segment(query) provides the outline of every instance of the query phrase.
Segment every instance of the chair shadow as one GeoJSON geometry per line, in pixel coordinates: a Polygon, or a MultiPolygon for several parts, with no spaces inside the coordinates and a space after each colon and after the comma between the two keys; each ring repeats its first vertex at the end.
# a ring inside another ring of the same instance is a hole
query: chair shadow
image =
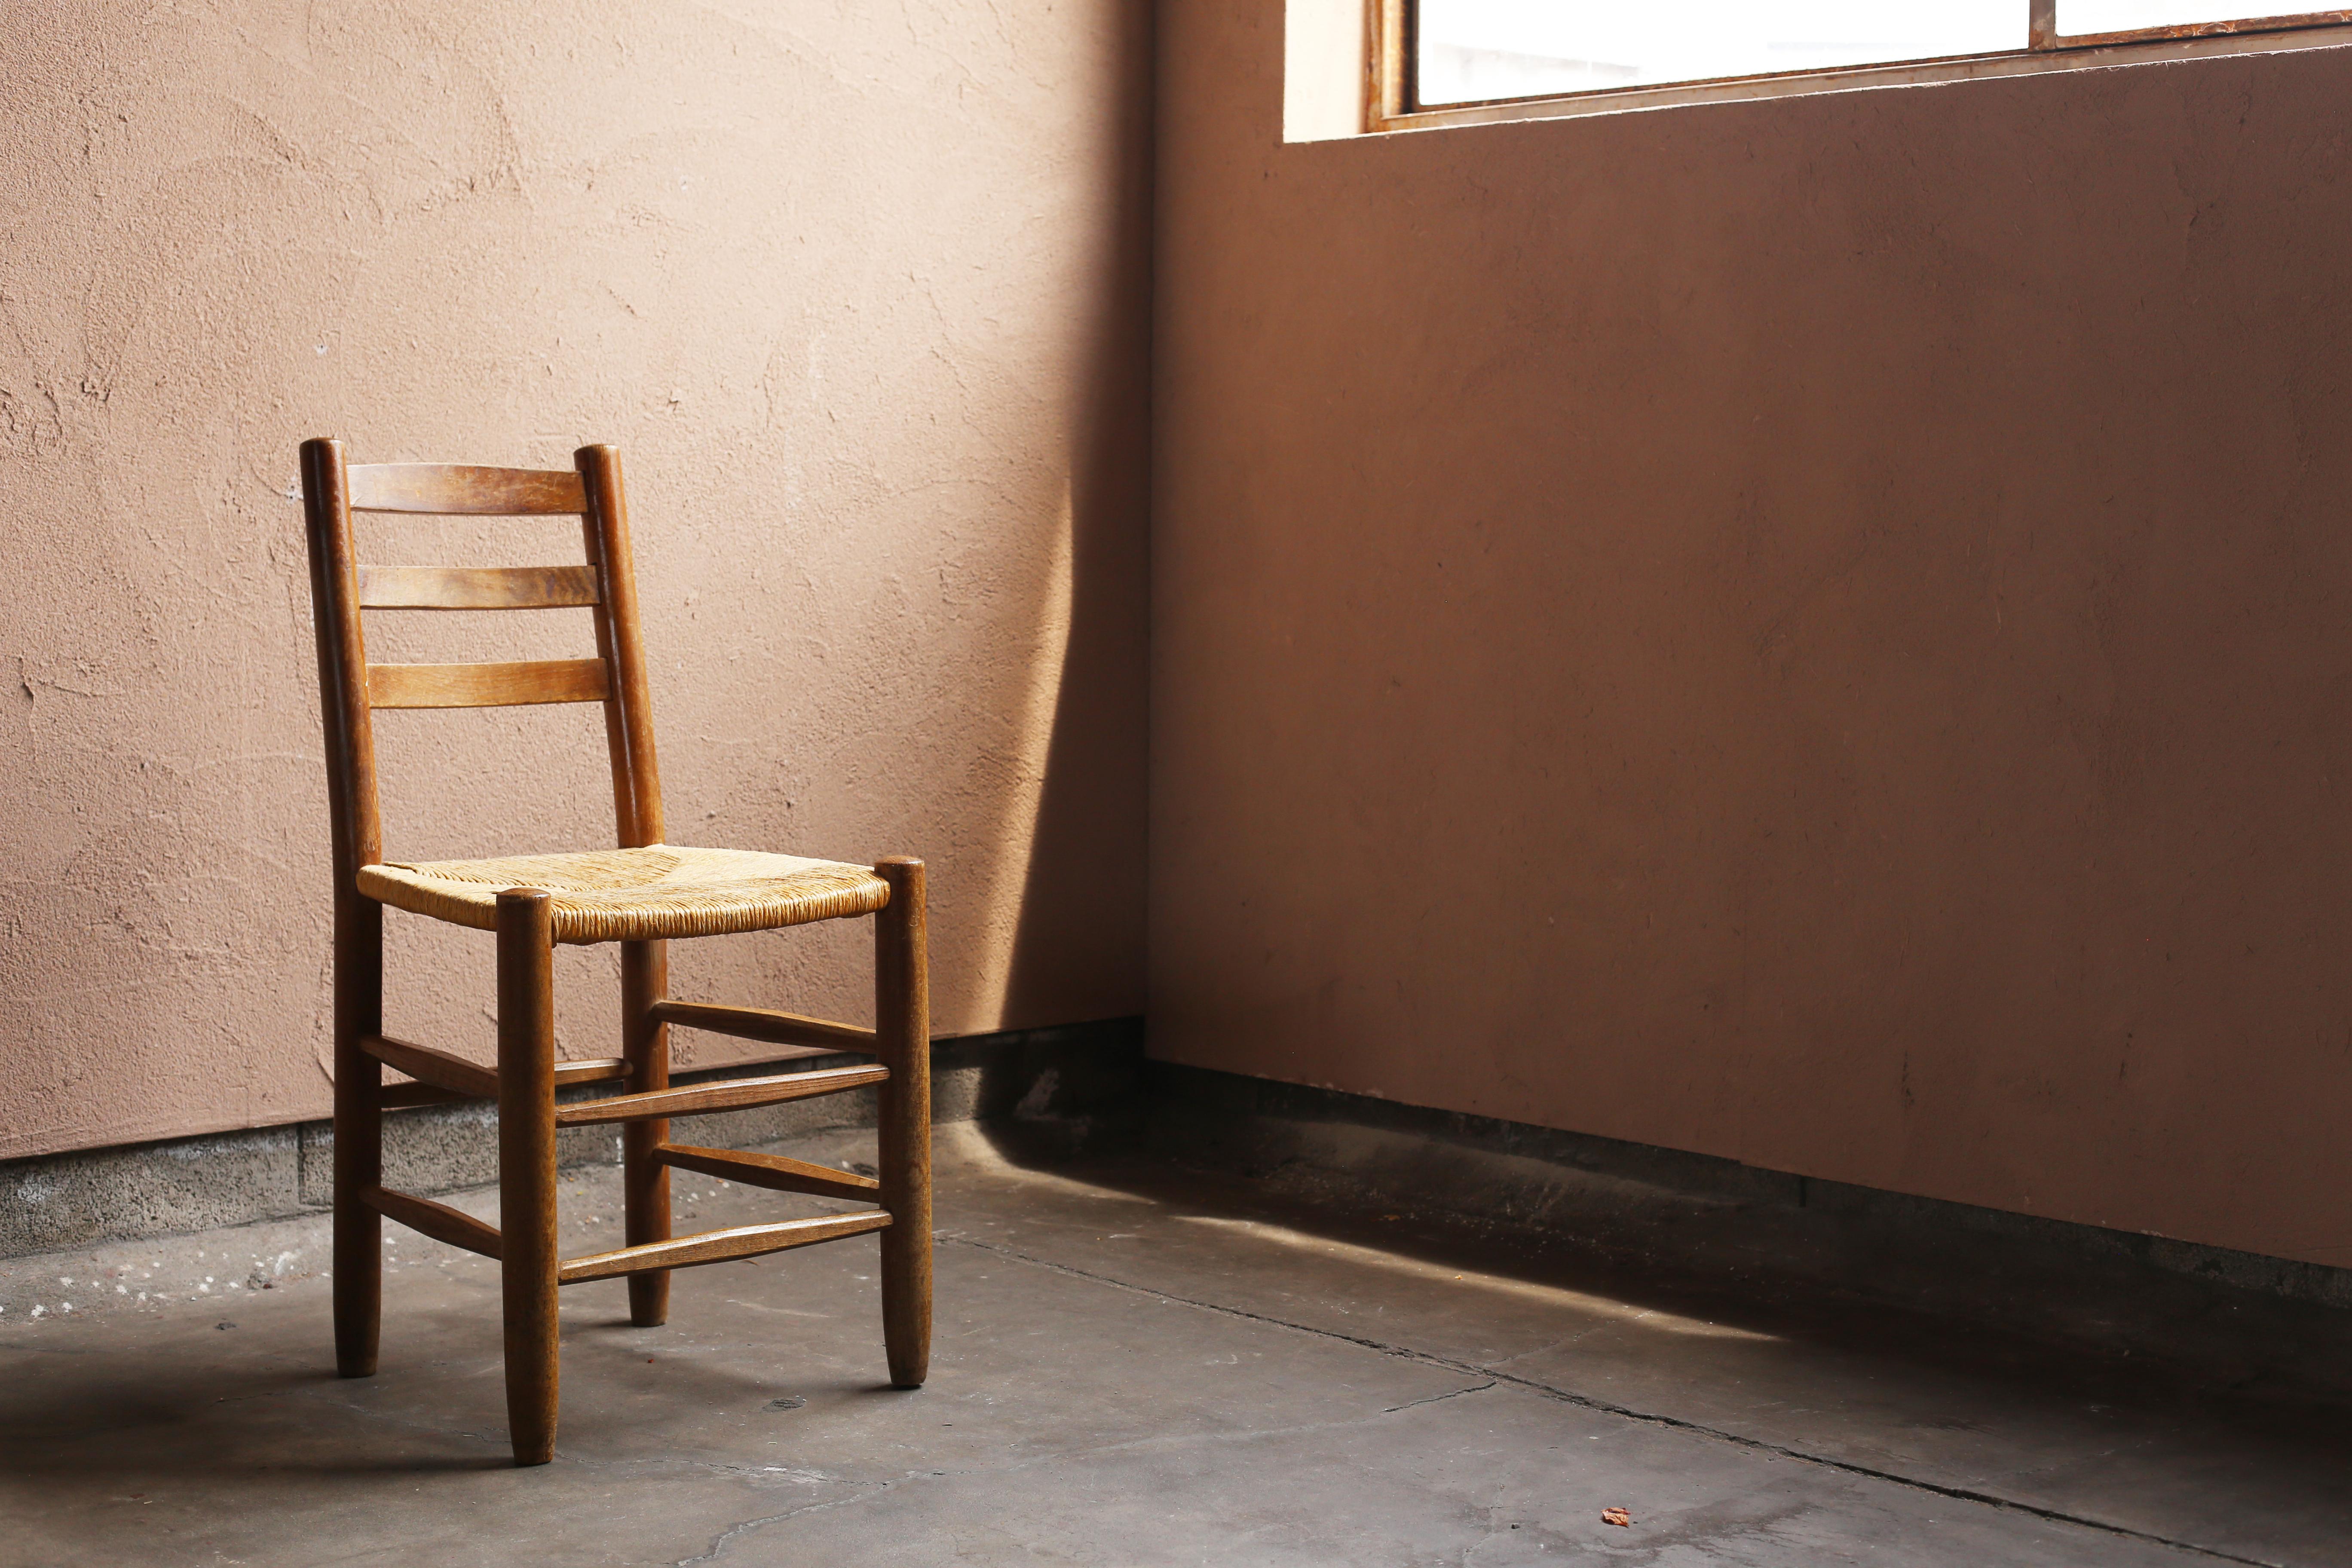
{"type": "MultiPolygon", "coordinates": [[[[210,1487],[234,1477],[284,1476],[423,1475],[496,1468],[509,1464],[504,1432],[436,1431],[420,1424],[402,1424],[408,1439],[394,1451],[336,1439],[326,1411],[352,1405],[336,1394],[363,1380],[341,1380],[330,1367],[259,1373],[245,1368],[197,1367],[176,1380],[136,1365],[136,1352],[125,1357],[92,1356],[89,1374],[67,1380],[37,1396],[8,1399],[0,1426],[0,1472],[25,1482],[47,1478],[85,1488],[93,1475],[113,1476],[125,1488],[182,1482],[210,1487]]],[[[380,1429],[383,1423],[361,1417],[366,1427],[380,1429]]]]}

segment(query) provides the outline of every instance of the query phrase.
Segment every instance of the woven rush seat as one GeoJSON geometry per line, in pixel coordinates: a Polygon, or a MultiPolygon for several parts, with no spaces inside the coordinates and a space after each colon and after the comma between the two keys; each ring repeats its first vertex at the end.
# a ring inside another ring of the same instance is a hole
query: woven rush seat
{"type": "Polygon", "coordinates": [[[383,903],[464,926],[495,931],[499,891],[521,886],[550,892],[554,941],[577,944],[730,934],[874,913],[889,903],[889,886],[868,867],[767,853],[656,845],[645,847],[473,860],[363,865],[357,872],[358,891],[383,903]]]}

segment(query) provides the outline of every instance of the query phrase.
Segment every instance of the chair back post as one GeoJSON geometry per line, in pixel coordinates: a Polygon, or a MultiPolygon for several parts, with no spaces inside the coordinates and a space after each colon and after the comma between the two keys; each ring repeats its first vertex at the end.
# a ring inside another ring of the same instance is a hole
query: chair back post
{"type": "MultiPolygon", "coordinates": [[[[621,462],[615,447],[594,443],[574,452],[583,501],[583,523],[588,557],[600,580],[595,618],[598,647],[610,673],[605,711],[620,847],[640,847],[662,842],[665,829],[621,462]]],[[[622,943],[623,1043],[632,1092],[655,1092],[669,1087],[667,1026],[652,1011],[667,994],[667,943],[657,940],[622,943]]],[[[668,1168],[656,1152],[669,1141],[667,1119],[631,1121],[623,1132],[627,1244],[634,1246],[666,1242],[673,1236],[668,1168]]],[[[632,1274],[628,1287],[631,1321],[639,1327],[663,1324],[668,1316],[669,1276],[665,1270],[632,1274]]]]}
{"type": "Polygon", "coordinates": [[[601,591],[595,615],[599,650],[611,675],[604,704],[620,847],[639,847],[663,842],[665,826],[620,458],[614,446],[584,446],[574,454],[584,496],[583,532],[590,560],[599,574],[601,591]]]}
{"type": "Polygon", "coordinates": [[[380,1339],[382,1245],[380,1218],[361,1198],[381,1184],[382,1065],[362,1049],[362,1041],[383,1032],[382,907],[357,890],[357,868],[381,858],[381,835],[364,647],[358,601],[348,478],[341,443],[314,437],[300,447],[300,468],[328,767],[333,884],[333,1075],[335,1137],[333,1157],[333,1310],[338,1373],[344,1377],[370,1376],[376,1369],[380,1339]]]}
{"type": "Polygon", "coordinates": [[[381,829],[364,641],[359,607],[349,490],[341,442],[316,437],[301,444],[300,462],[328,767],[337,901],[357,898],[353,880],[360,867],[381,860],[381,829]]]}

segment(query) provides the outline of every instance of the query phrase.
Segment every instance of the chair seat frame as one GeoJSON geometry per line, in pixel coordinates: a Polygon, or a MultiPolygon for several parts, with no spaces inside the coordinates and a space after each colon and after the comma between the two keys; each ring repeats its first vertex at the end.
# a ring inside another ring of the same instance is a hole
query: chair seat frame
{"type": "Polygon", "coordinates": [[[680,1002],[668,997],[666,941],[620,942],[622,1057],[591,1063],[555,1061],[551,893],[539,888],[502,890],[496,908],[497,1067],[383,1036],[383,907],[359,890],[359,869],[383,862],[372,713],[375,708],[601,700],[604,709],[620,847],[660,844],[663,816],[620,462],[612,446],[581,447],[572,472],[417,464],[350,466],[338,440],[304,442],[301,461],[332,820],[334,994],[333,1322],[339,1373],[373,1376],[380,1361],[383,1218],[499,1260],[501,1269],[507,1402],[515,1462],[543,1465],[553,1457],[559,1388],[557,1293],[562,1284],[625,1277],[632,1324],[649,1328],[667,1321],[670,1271],[878,1231],[886,1360],[894,1387],[918,1388],[927,1377],[931,1308],[929,1036],[924,863],[908,856],[875,862],[890,897],[874,915],[876,1022],[872,1030],[778,1012],[680,1002]],[[371,667],[366,657],[362,608],[475,610],[567,607],[593,609],[598,658],[549,664],[371,667]],[[354,559],[354,510],[452,515],[579,515],[587,565],[484,569],[362,566],[354,559]],[[382,1184],[383,1114],[397,1106],[468,1098],[496,1100],[499,1114],[499,1226],[382,1184]],[[779,1156],[672,1144],[669,1117],[871,1088],[878,1096],[877,1177],[867,1178],[779,1156]],[[565,1260],[558,1249],[556,1136],[560,1125],[621,1123],[625,1247],[565,1260]],[[679,1237],[672,1233],[669,1173],[675,1167],[771,1189],[869,1202],[874,1208],[679,1237]],[[667,1032],[674,1026],[874,1056],[875,1065],[672,1088],[667,1032]],[[559,1083],[619,1081],[624,1093],[558,1106],[559,1083]],[[410,1080],[387,1085],[386,1065],[410,1080]]]}

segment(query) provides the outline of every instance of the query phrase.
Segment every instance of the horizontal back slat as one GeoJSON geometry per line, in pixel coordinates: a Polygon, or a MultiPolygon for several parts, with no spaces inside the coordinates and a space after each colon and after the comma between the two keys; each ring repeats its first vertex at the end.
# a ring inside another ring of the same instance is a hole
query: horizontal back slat
{"type": "Polygon", "coordinates": [[[583,513],[585,505],[583,483],[577,472],[418,463],[350,466],[346,470],[349,502],[352,510],[456,515],[557,515],[583,513]]]}
{"type": "Polygon", "coordinates": [[[358,599],[362,607],[456,610],[493,610],[594,605],[599,598],[595,570],[588,565],[485,568],[360,565],[356,567],[358,599]]]}
{"type": "Polygon", "coordinates": [[[367,672],[371,708],[458,708],[601,701],[610,694],[607,669],[602,658],[436,665],[415,664],[372,664],[367,672]]]}

